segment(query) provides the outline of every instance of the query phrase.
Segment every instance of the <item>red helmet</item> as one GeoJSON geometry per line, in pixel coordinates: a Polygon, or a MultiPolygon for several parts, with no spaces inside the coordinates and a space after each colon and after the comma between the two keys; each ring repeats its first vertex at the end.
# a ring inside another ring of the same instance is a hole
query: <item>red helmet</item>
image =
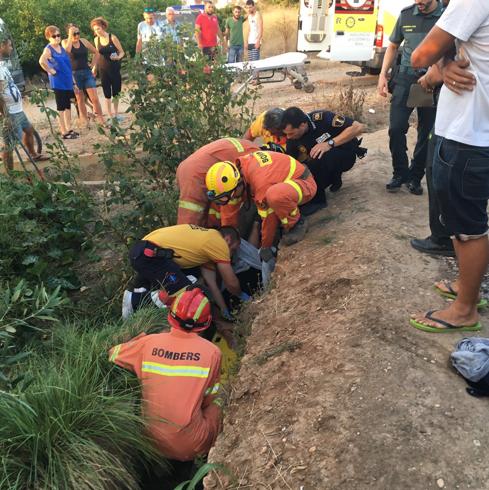
{"type": "Polygon", "coordinates": [[[208,328],[212,320],[211,309],[211,305],[208,298],[199,287],[185,289],[182,293],[178,294],[173,302],[169,313],[168,320],[171,326],[182,329],[186,331],[192,331],[199,332],[208,328]]]}

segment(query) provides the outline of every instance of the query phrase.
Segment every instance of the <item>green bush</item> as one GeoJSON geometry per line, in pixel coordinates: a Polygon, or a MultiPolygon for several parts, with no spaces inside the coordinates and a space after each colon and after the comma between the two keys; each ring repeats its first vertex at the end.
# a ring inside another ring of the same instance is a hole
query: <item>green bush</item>
{"type": "Polygon", "coordinates": [[[19,390],[6,394],[0,392],[0,451],[3,457],[0,472],[0,487],[13,490],[40,489],[86,490],[99,489],[138,489],[137,468],[141,460],[156,467],[164,467],[165,462],[144,432],[144,423],[139,413],[139,384],[135,376],[109,362],[107,352],[109,348],[161,323],[161,312],[147,310],[136,315],[130,323],[104,325],[97,324],[63,325],[54,331],[52,340],[39,352],[31,355],[23,369],[30,372],[33,379],[23,392],[19,390]]]}
{"type": "Polygon", "coordinates": [[[79,25],[83,37],[93,42],[93,35],[90,29],[90,22],[94,17],[103,16],[109,23],[109,30],[118,36],[126,52],[134,53],[137,25],[142,19],[143,10],[148,4],[160,10],[164,10],[168,5],[179,3],[171,0],[112,0],[108,2],[102,2],[98,0],[0,0],[0,15],[7,24],[12,34],[20,55],[22,63],[28,74],[39,72],[38,60],[47,41],[44,37],[44,28],[49,25],[56,25],[64,32],[65,25],[71,22],[79,25]]]}
{"type": "Polygon", "coordinates": [[[8,283],[0,283],[0,389],[12,389],[20,382],[25,380],[25,373],[19,373],[15,376],[10,376],[11,371],[16,369],[18,363],[27,358],[28,352],[22,351],[31,340],[42,337],[51,326],[59,321],[59,317],[67,303],[67,299],[62,297],[59,287],[49,294],[42,284],[36,286],[32,288],[22,279],[13,287],[8,283]]]}
{"type": "Polygon", "coordinates": [[[117,209],[111,216],[111,226],[123,231],[128,240],[139,238],[150,230],[175,223],[178,194],[175,184],[175,171],[179,163],[200,147],[217,139],[228,136],[242,136],[252,117],[252,102],[256,92],[251,93],[246,90],[237,95],[231,91],[236,76],[227,70],[222,59],[208,66],[208,59],[204,58],[193,42],[177,45],[169,39],[159,43],[155,41],[149,48],[151,67],[149,81],[146,71],[137,58],[129,66],[130,83],[128,96],[129,106],[127,110],[132,115],[130,127],[124,129],[114,124],[107,133],[110,143],[98,147],[100,157],[106,168],[108,187],[107,209],[117,209]]]}
{"type": "Polygon", "coordinates": [[[65,289],[75,289],[79,287],[78,279],[72,268],[83,246],[87,245],[89,228],[94,218],[92,204],[89,194],[64,184],[37,180],[31,183],[17,179],[0,176],[0,248],[2,252],[0,259],[0,280],[8,280],[23,278],[31,282],[44,282],[48,288],[53,289],[59,286],[65,289]]]}

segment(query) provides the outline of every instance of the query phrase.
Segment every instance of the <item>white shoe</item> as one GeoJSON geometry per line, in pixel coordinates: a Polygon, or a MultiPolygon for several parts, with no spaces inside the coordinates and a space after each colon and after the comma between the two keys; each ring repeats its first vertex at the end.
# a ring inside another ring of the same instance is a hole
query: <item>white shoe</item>
{"type": "Polygon", "coordinates": [[[122,308],[122,318],[125,319],[129,318],[134,312],[134,310],[132,304],[132,292],[128,290],[125,290],[123,295],[122,308]]]}

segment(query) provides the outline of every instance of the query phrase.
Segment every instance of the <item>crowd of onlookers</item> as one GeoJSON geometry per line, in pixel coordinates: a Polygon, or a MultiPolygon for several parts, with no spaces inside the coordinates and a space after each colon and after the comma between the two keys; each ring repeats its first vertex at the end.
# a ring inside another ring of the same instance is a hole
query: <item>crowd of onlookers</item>
{"type": "MultiPolygon", "coordinates": [[[[105,124],[104,114],[97,90],[96,75],[100,78],[105,104],[105,114],[108,118],[123,119],[119,114],[119,96],[121,92],[121,60],[126,54],[117,36],[109,31],[109,23],[102,17],[97,17],[90,22],[93,38],[93,43],[83,36],[80,27],[71,23],[67,25],[65,33],[55,25],[46,26],[44,34],[48,42],[39,60],[39,64],[48,75],[50,86],[54,93],[60,131],[62,139],[78,139],[79,133],[72,128],[71,104],[75,100],[81,129],[89,127],[91,117],[99,124],[105,124]]],[[[243,17],[243,9],[237,5],[232,9],[232,16],[226,19],[224,30],[220,26],[211,0],[205,0],[203,9],[198,15],[195,22],[195,40],[202,53],[210,59],[214,59],[220,46],[229,63],[242,61],[245,55],[251,61],[259,59],[263,33],[263,20],[253,0],[246,0],[245,10],[247,15],[243,17]]],[[[169,37],[176,43],[181,43],[183,36],[176,19],[176,10],[172,7],[167,7],[164,19],[160,19],[154,8],[148,7],[143,12],[144,20],[138,24],[137,31],[136,53],[141,55],[149,63],[145,54],[151,39],[161,40],[169,37]]],[[[0,76],[0,81],[3,85],[4,99],[8,106],[7,111],[10,115],[15,128],[13,139],[23,141],[31,158],[44,158],[36,154],[33,148],[32,126],[21,109],[22,105],[21,95],[7,69],[3,66],[0,76]]],[[[3,48],[0,52],[0,57],[9,57],[11,50],[10,41],[1,40],[3,48]]],[[[4,152],[4,161],[9,162],[8,167],[13,167],[11,142],[4,152]]]]}

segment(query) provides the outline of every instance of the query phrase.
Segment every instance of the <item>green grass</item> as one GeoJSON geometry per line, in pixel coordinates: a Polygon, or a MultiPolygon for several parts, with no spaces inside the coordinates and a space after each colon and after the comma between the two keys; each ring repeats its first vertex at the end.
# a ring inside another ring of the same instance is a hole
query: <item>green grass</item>
{"type": "Polygon", "coordinates": [[[39,489],[81,490],[96,489],[138,489],[136,466],[141,459],[155,465],[165,463],[144,433],[144,422],[139,413],[139,384],[135,376],[108,362],[107,351],[110,347],[160,323],[161,313],[150,310],[143,311],[126,324],[90,325],[65,325],[54,330],[52,339],[38,352],[33,354],[22,368],[32,375],[32,382],[22,393],[0,393],[0,451],[2,455],[2,465],[0,469],[0,487],[12,490],[39,489]]]}

